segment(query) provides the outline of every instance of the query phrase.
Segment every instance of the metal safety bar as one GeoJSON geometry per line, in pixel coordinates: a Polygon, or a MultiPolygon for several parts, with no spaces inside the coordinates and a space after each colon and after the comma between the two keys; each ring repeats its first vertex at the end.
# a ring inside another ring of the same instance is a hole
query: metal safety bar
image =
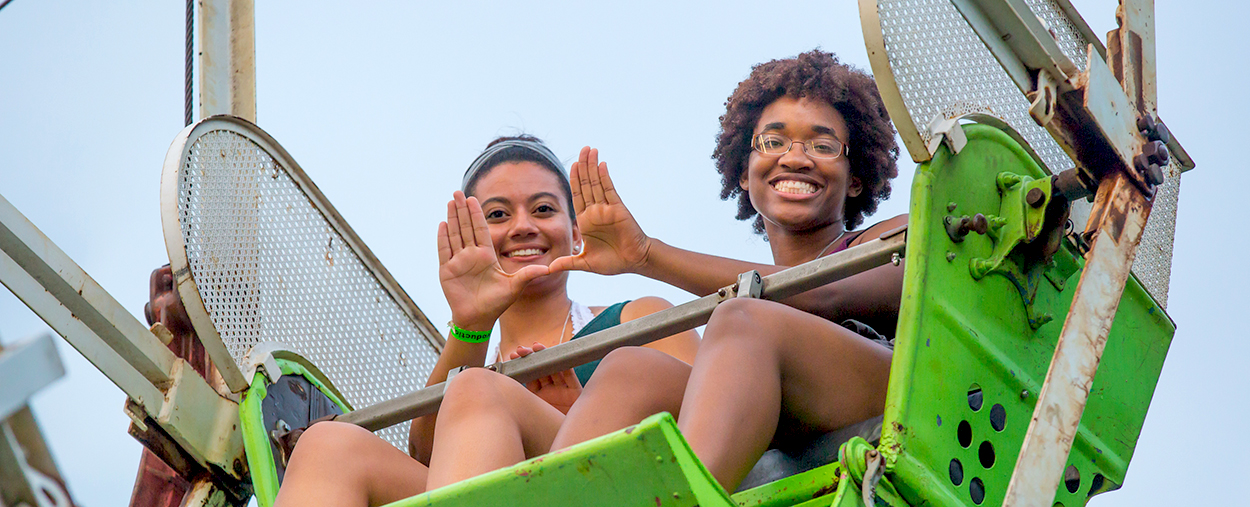
{"type": "MultiPolygon", "coordinates": [[[[737,296],[736,286],[730,286],[710,295],[591,334],[573,341],[504,363],[496,363],[486,367],[524,383],[599,359],[618,347],[644,345],[662,338],[706,324],[717,304],[737,296]]],[[[905,226],[887,232],[863,244],[763,277],[760,298],[770,300],[781,300],[885,264],[901,256],[906,245],[905,226]]],[[[356,424],[373,431],[436,412],[444,396],[446,382],[442,382],[412,393],[338,416],[334,420],[356,424]]]]}

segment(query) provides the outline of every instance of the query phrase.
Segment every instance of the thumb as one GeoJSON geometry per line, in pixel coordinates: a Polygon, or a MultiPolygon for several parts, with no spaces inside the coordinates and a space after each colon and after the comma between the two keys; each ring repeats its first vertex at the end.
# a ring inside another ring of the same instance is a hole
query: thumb
{"type": "Polygon", "coordinates": [[[585,271],[589,271],[589,264],[584,260],[584,253],[575,255],[559,257],[552,262],[548,267],[552,274],[565,271],[573,271],[578,270],[585,271]]]}
{"type": "Polygon", "coordinates": [[[549,274],[551,271],[548,266],[532,265],[523,267],[511,275],[523,285],[524,285],[537,278],[549,274]]]}

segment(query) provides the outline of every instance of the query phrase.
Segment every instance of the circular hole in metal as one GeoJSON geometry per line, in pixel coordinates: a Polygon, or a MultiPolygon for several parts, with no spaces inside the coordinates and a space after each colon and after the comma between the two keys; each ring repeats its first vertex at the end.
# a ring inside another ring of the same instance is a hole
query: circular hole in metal
{"type": "Polygon", "coordinates": [[[950,479],[955,486],[959,486],[962,484],[964,477],[962,463],[957,459],[952,459],[949,468],[950,479]]]}
{"type": "Polygon", "coordinates": [[[970,482],[969,490],[971,499],[974,503],[979,505],[984,501],[985,493],[984,485],[981,479],[973,477],[970,482]]]}
{"type": "Polygon", "coordinates": [[[970,423],[965,420],[958,425],[957,432],[958,442],[962,447],[967,448],[971,445],[972,439],[972,431],[970,423]]]}
{"type": "Polygon", "coordinates": [[[1095,473],[1091,481],[1088,496],[1092,496],[1100,492],[1104,486],[1105,482],[1105,477],[1100,473],[1095,473]]]}
{"type": "Polygon", "coordinates": [[[994,430],[1002,432],[1005,427],[1006,417],[1005,408],[1000,404],[995,403],[992,407],[990,413],[990,422],[994,430]]]}
{"type": "Polygon", "coordinates": [[[968,391],[968,402],[970,407],[974,412],[980,410],[983,404],[982,390],[979,385],[974,383],[970,387],[968,391]]]}
{"type": "Polygon", "coordinates": [[[978,452],[979,459],[982,466],[987,469],[991,468],[995,462],[995,453],[992,444],[985,440],[979,447],[978,452]]]}
{"type": "Polygon", "coordinates": [[[1073,465],[1068,465],[1064,474],[1064,484],[1066,489],[1071,493],[1075,493],[1079,490],[1081,479],[1079,470],[1073,465]]]}

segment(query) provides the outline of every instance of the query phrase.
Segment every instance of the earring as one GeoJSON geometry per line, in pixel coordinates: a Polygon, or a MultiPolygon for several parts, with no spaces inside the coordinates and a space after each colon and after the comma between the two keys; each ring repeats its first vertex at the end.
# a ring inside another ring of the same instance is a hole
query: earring
{"type": "Polygon", "coordinates": [[[580,242],[579,244],[573,246],[572,252],[575,256],[581,253],[582,249],[582,245],[580,242]]]}

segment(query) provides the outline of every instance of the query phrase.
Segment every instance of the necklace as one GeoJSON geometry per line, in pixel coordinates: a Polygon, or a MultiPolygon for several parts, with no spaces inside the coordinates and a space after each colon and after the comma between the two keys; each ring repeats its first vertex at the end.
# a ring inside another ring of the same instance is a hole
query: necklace
{"type": "Polygon", "coordinates": [[[847,231],[845,229],[836,237],[825,247],[821,251],[815,258],[819,258],[825,255],[830,247],[831,247],[845,235],[847,231]]]}
{"type": "MultiPolygon", "coordinates": [[[[562,344],[564,341],[565,332],[567,331],[569,322],[572,320],[572,315],[574,302],[570,299],[569,309],[561,330],[556,344],[551,347],[562,344]]],[[[501,362],[503,361],[502,348],[498,348],[497,351],[497,361],[501,362]]]]}

